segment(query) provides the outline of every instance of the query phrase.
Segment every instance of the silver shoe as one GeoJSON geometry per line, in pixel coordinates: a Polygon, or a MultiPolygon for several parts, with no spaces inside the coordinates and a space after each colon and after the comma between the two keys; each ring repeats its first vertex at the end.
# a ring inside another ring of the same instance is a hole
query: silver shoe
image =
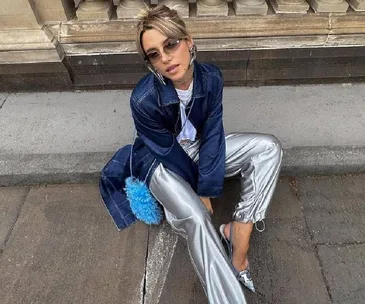
{"type": "Polygon", "coordinates": [[[236,270],[238,272],[237,277],[240,282],[251,291],[255,293],[255,288],[251,275],[249,267],[249,265],[246,269],[240,272],[239,272],[236,270]]]}
{"type": "Polygon", "coordinates": [[[233,246],[230,240],[233,231],[232,230],[232,224],[231,222],[230,229],[230,238],[228,239],[225,237],[224,232],[225,224],[222,224],[219,229],[221,236],[221,240],[222,238],[225,242],[227,246],[228,250],[228,255],[231,262],[231,267],[237,278],[243,285],[251,291],[255,293],[255,288],[251,275],[249,266],[245,269],[241,271],[239,271],[234,267],[232,263],[233,255],[233,246]]]}

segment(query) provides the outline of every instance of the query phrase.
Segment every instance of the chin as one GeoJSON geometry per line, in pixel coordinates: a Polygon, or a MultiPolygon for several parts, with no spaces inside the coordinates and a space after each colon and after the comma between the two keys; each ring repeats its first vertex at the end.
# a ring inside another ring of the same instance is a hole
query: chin
{"type": "Polygon", "coordinates": [[[170,79],[173,81],[182,81],[184,78],[185,74],[181,75],[180,74],[176,75],[173,75],[170,79]]]}
{"type": "Polygon", "coordinates": [[[174,82],[178,82],[182,80],[182,78],[180,77],[172,77],[174,78],[169,78],[174,82]]]}

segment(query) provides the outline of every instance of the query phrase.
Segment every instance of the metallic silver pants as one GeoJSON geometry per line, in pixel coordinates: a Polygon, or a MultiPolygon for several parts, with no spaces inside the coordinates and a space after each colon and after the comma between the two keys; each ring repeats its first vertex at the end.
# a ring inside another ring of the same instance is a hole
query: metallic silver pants
{"type": "MultiPolygon", "coordinates": [[[[167,220],[175,231],[187,239],[188,250],[197,274],[201,281],[210,304],[247,304],[241,287],[232,270],[226,254],[218,236],[211,222],[210,214],[198,196],[186,181],[160,164],[155,171],[150,182],[150,189],[152,193],[164,208],[167,220]]],[[[255,222],[263,219],[273,193],[279,175],[282,153],[280,142],[273,136],[264,134],[244,133],[233,133],[226,136],[226,178],[240,174],[241,178],[241,191],[240,200],[237,204],[233,216],[234,220],[241,222],[255,222]]],[[[185,150],[194,161],[199,162],[199,140],[190,144],[183,146],[185,150]]]]}

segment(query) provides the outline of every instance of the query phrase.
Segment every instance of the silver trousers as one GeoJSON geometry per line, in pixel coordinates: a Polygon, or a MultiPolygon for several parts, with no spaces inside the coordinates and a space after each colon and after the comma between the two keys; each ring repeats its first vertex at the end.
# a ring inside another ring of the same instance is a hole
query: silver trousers
{"type": "MultiPolygon", "coordinates": [[[[149,185],[151,192],[164,208],[166,218],[174,231],[186,238],[189,252],[193,265],[202,284],[210,304],[246,304],[245,297],[240,285],[231,268],[231,263],[228,259],[219,237],[213,226],[209,212],[198,196],[184,179],[160,164],[153,174],[149,185]]],[[[225,177],[231,177],[239,174],[241,178],[241,189],[240,200],[236,205],[233,215],[233,220],[241,222],[256,222],[265,218],[266,211],[270,203],[279,174],[282,156],[281,144],[273,135],[250,133],[233,133],[226,135],[226,146],[225,177]]],[[[199,162],[199,141],[194,142],[183,146],[186,152],[194,161],[199,162]]]]}

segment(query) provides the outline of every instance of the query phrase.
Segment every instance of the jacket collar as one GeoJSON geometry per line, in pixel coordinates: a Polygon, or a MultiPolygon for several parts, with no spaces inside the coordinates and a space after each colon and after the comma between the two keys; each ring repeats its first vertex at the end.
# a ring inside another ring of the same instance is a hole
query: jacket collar
{"type": "MultiPolygon", "coordinates": [[[[166,78],[165,79],[166,85],[161,83],[154,77],[155,86],[157,89],[158,98],[158,102],[159,106],[167,106],[173,104],[179,103],[180,101],[176,91],[171,80],[166,78]]],[[[192,100],[196,98],[205,97],[206,78],[206,74],[202,72],[200,64],[194,61],[194,74],[193,78],[194,82],[193,87],[193,93],[192,100]]]]}

